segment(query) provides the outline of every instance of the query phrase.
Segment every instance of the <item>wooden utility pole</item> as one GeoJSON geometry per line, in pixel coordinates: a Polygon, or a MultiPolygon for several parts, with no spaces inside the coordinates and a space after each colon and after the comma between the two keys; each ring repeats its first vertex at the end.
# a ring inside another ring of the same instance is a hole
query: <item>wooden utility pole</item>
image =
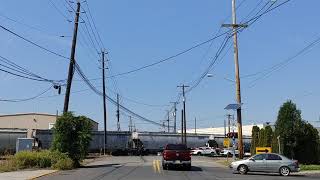
{"type": "Polygon", "coordinates": [[[170,119],[170,113],[168,109],[167,112],[167,129],[169,134],[170,130],[170,121],[169,123],[170,119]]]}
{"type": "Polygon", "coordinates": [[[66,91],[65,96],[63,112],[64,113],[68,112],[70,95],[71,87],[74,71],[75,58],[75,54],[77,38],[79,20],[80,12],[80,1],[78,0],[77,3],[77,7],[75,19],[74,26],[73,38],[72,43],[70,60],[68,74],[66,91]]]}
{"type": "Polygon", "coordinates": [[[228,127],[228,133],[232,132],[231,131],[230,127],[231,123],[231,117],[232,115],[231,114],[227,114],[227,119],[228,117],[227,121],[228,127]]]}
{"type": "Polygon", "coordinates": [[[176,123],[177,111],[177,107],[176,109],[177,102],[170,102],[173,103],[174,107],[173,118],[174,116],[174,131],[173,129],[174,133],[178,133],[176,131],[176,123]]]}
{"type": "Polygon", "coordinates": [[[132,132],[133,131],[132,118],[133,117],[129,116],[129,132],[132,132]]]}
{"type": "Polygon", "coordinates": [[[239,28],[245,28],[249,25],[245,24],[237,24],[236,17],[236,0],[232,0],[232,24],[223,24],[222,27],[231,27],[233,31],[232,30],[233,34],[234,54],[235,70],[236,90],[236,98],[238,105],[239,103],[239,107],[237,110],[237,117],[238,137],[238,142],[239,158],[242,159],[243,159],[244,152],[243,151],[243,146],[242,127],[241,107],[241,96],[240,79],[240,75],[238,55],[238,43],[237,32],[239,28]]]}
{"type": "Polygon", "coordinates": [[[183,118],[184,114],[184,110],[182,108],[181,113],[181,143],[184,144],[184,116],[183,118]]]}
{"type": "Polygon", "coordinates": [[[184,85],[178,86],[176,87],[180,87],[182,88],[183,102],[183,120],[184,130],[183,128],[184,134],[183,132],[184,136],[184,144],[187,145],[186,130],[186,104],[185,89],[186,87],[190,87],[188,86],[187,86],[183,84],[184,85]]]}
{"type": "Polygon", "coordinates": [[[197,123],[196,125],[196,119],[197,121],[196,116],[194,120],[195,130],[195,134],[197,134],[197,125],[196,127],[197,123]]]}
{"type": "Polygon", "coordinates": [[[103,83],[102,81],[103,85],[103,107],[104,123],[104,155],[106,154],[107,142],[107,119],[106,102],[106,94],[105,90],[106,92],[105,83],[105,53],[106,52],[102,51],[102,77],[103,83]]]}
{"type": "Polygon", "coordinates": [[[117,94],[117,110],[116,114],[117,118],[117,131],[121,131],[120,124],[120,106],[119,102],[120,104],[119,99],[119,94],[117,94]]]}

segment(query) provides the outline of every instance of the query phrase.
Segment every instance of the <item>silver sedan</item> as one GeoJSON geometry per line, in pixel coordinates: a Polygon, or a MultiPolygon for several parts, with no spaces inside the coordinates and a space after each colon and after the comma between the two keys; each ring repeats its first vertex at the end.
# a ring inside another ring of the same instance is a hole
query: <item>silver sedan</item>
{"type": "Polygon", "coordinates": [[[271,153],[266,153],[262,154],[259,154],[251,157],[245,160],[236,161],[231,163],[230,166],[233,170],[238,172],[241,174],[245,174],[250,171],[251,172],[265,172],[280,173],[280,175],[287,176],[292,172],[296,172],[300,171],[299,165],[297,161],[295,160],[291,160],[282,155],[271,153]]]}

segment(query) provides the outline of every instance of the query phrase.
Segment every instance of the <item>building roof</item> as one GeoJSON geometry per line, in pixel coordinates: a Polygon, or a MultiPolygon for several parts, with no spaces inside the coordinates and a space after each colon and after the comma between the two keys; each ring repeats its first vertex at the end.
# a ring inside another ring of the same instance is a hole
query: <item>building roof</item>
{"type": "MultiPolygon", "coordinates": [[[[44,113],[28,112],[30,113],[22,113],[10,114],[6,114],[0,115],[0,119],[2,117],[8,117],[12,116],[10,117],[17,116],[21,116],[32,115],[47,116],[55,117],[58,115],[54,114],[44,113]]],[[[91,122],[92,121],[94,123],[99,124],[99,123],[89,118],[91,122]]]]}

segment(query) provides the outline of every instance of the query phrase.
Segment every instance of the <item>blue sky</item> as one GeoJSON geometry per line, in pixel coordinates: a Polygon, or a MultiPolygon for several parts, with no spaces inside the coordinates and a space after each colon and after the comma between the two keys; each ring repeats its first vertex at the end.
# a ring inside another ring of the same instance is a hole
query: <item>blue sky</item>
{"type": "MultiPolygon", "coordinates": [[[[223,20],[227,18],[226,23],[231,22],[231,0],[225,1],[204,0],[200,1],[165,0],[159,1],[135,0],[111,0],[107,1],[87,0],[102,40],[108,52],[108,57],[112,66],[108,71],[108,75],[124,72],[166,58],[205,40],[210,39],[218,30],[223,20]]],[[[290,2],[266,15],[239,35],[239,56],[241,76],[259,72],[289,58],[319,36],[318,14],[319,0],[303,1],[290,2]]],[[[317,74],[319,65],[319,46],[315,46],[282,69],[259,81],[252,87],[250,82],[261,75],[241,79],[244,124],[260,123],[268,121],[275,122],[279,106],[288,99],[292,99],[302,111],[303,118],[310,121],[319,120],[318,103],[320,86],[317,74]]],[[[209,43],[164,63],[138,72],[114,78],[122,97],[121,103],[135,112],[157,122],[165,118],[166,111],[171,106],[156,106],[152,107],[132,102],[127,99],[153,105],[167,105],[176,98],[181,89],[175,87],[183,83],[188,84],[199,77],[209,64],[223,38],[213,41],[212,47],[209,43]]],[[[59,53],[69,57],[73,24],[68,22],[51,4],[49,0],[38,0],[24,1],[13,0],[3,2],[0,8],[1,14],[37,28],[38,30],[13,22],[0,15],[0,21],[2,25],[27,38],[59,53]],[[60,34],[68,37],[61,38],[60,34]]],[[[193,118],[198,117],[198,127],[222,126],[227,112],[223,109],[227,104],[235,102],[235,85],[223,78],[234,79],[234,61],[231,49],[222,60],[210,71],[214,76],[203,80],[199,86],[187,94],[188,126],[193,128],[193,118]]],[[[29,44],[0,29],[0,55],[42,76],[54,79],[63,79],[67,78],[68,62],[29,44]]],[[[0,96],[3,99],[26,98],[34,96],[50,86],[50,84],[26,80],[0,72],[1,85],[0,96]]],[[[64,96],[38,98],[32,101],[14,103],[0,102],[0,114],[8,114],[22,112],[40,112],[53,113],[62,111],[64,96]]],[[[102,99],[91,91],[71,94],[70,110],[78,114],[85,115],[99,122],[103,128],[102,99]]],[[[98,58],[93,49],[87,48],[88,38],[85,34],[85,27],[83,22],[80,27],[79,41],[76,54],[77,61],[89,78],[101,78],[98,58]]],[[[254,8],[258,1],[254,0],[245,0],[237,11],[239,22],[254,8]]],[[[115,107],[108,102],[108,128],[115,130],[116,124],[115,107]]],[[[65,0],[51,0],[69,19],[74,20],[74,14],[70,14],[65,7],[65,0]]],[[[150,125],[133,118],[138,130],[160,130],[157,126],[150,125]]],[[[107,79],[107,94],[114,98],[116,89],[112,80],[107,79]]],[[[88,88],[82,81],[73,81],[72,92],[88,88]]],[[[128,116],[121,116],[121,125],[123,130],[128,130],[128,116]]],[[[56,91],[52,89],[43,96],[57,95],[56,91]]],[[[100,89],[101,79],[92,82],[100,89]]],[[[178,104],[178,113],[181,109],[181,104],[178,104]]],[[[75,79],[80,79],[76,74],[75,79]]],[[[279,0],[279,4],[285,0],[279,0]]]]}

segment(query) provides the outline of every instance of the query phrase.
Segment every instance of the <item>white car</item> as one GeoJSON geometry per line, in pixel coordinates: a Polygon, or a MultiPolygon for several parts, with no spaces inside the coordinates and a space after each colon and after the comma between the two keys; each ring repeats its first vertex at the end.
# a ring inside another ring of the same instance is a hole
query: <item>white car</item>
{"type": "MultiPolygon", "coordinates": [[[[225,156],[232,156],[233,154],[233,150],[231,149],[223,149],[220,153],[220,155],[225,156]]],[[[236,156],[239,155],[239,151],[237,150],[235,150],[235,154],[236,156]]]]}
{"type": "Polygon", "coordinates": [[[192,149],[191,152],[192,155],[216,155],[217,153],[215,149],[208,147],[197,147],[199,148],[192,149]]]}

